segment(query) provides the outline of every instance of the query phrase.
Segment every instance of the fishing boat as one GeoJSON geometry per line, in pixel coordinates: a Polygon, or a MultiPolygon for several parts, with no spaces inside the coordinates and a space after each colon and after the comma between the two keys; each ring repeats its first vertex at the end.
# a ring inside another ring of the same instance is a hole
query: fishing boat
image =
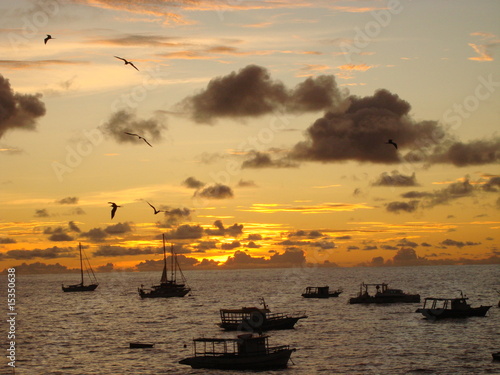
{"type": "Polygon", "coordinates": [[[424,304],[422,308],[418,308],[415,312],[420,313],[426,318],[432,320],[451,318],[464,318],[477,316],[478,317],[484,317],[491,307],[491,306],[470,307],[472,306],[467,303],[468,298],[464,296],[461,291],[461,297],[455,298],[437,298],[429,297],[424,299],[424,304]]]}
{"type": "Polygon", "coordinates": [[[339,287],[336,291],[330,292],[329,287],[330,286],[323,286],[321,287],[306,287],[306,288],[303,294],[302,292],[302,297],[307,298],[324,298],[337,297],[344,291],[340,288],[339,287]]]}
{"type": "Polygon", "coordinates": [[[79,243],[80,268],[81,278],[80,283],[66,286],[62,283],[62,290],[65,292],[76,292],[93,291],[97,288],[98,284],[97,279],[87,257],[85,254],[86,266],[86,271],[90,279],[91,284],[85,285],[84,282],[84,268],[81,243],[79,243]]]}
{"type": "Polygon", "coordinates": [[[154,343],[145,343],[133,342],[135,343],[130,343],[129,346],[131,349],[134,348],[152,348],[154,347],[154,343]]]}
{"type": "Polygon", "coordinates": [[[299,319],[307,318],[307,315],[303,314],[272,313],[265,302],[264,298],[261,298],[261,303],[264,307],[243,307],[240,309],[221,309],[220,312],[221,322],[219,326],[224,329],[230,331],[260,332],[270,330],[275,330],[292,329],[299,319]]]}
{"type": "Polygon", "coordinates": [[[379,284],[370,284],[362,283],[358,294],[356,297],[350,298],[349,303],[352,304],[367,304],[374,303],[378,304],[399,303],[420,303],[420,294],[408,294],[399,289],[392,289],[387,286],[389,285],[385,283],[379,284]],[[369,289],[375,287],[376,292],[372,295],[369,294],[369,289]]]}
{"type": "Polygon", "coordinates": [[[166,251],[164,234],[163,236],[163,254],[164,258],[162,274],[159,285],[154,285],[150,288],[145,288],[141,285],[138,291],[141,298],[160,298],[179,297],[183,297],[190,292],[190,288],[185,285],[185,278],[179,265],[174,250],[173,243],[171,246],[171,261],[170,278],[168,277],[166,251]],[[182,280],[182,284],[177,282],[177,272],[179,272],[182,280]]]}
{"type": "Polygon", "coordinates": [[[291,355],[295,350],[286,345],[271,347],[268,344],[268,335],[241,334],[235,338],[197,338],[193,340],[193,351],[194,356],[183,359],[178,363],[188,365],[196,369],[202,368],[209,369],[240,370],[248,370],[259,371],[286,368],[291,355]]]}

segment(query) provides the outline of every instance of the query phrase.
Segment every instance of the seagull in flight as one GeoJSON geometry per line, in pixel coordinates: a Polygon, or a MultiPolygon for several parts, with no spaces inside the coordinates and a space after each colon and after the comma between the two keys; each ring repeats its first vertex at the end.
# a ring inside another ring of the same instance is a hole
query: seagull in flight
{"type": "Polygon", "coordinates": [[[153,205],[146,201],[149,205],[149,206],[153,208],[154,212],[155,215],[161,212],[164,212],[161,210],[157,210],[153,205]]]}
{"type": "Polygon", "coordinates": [[[386,144],[390,144],[394,145],[395,148],[398,149],[398,147],[396,143],[391,139],[389,139],[387,143],[386,141],[386,144]]]}
{"type": "Polygon", "coordinates": [[[123,58],[116,56],[114,56],[114,57],[123,61],[125,65],[129,64],[138,71],[140,70],[131,62],[123,58]]]}
{"type": "Polygon", "coordinates": [[[111,204],[112,209],[111,212],[111,219],[113,219],[115,214],[118,207],[120,207],[122,206],[118,206],[116,203],[112,202],[107,202],[110,204],[111,204]]]}
{"type": "Polygon", "coordinates": [[[47,34],[47,36],[44,40],[44,44],[47,44],[48,40],[52,39],[56,39],[51,36],[52,35],[47,34]]]}
{"type": "Polygon", "coordinates": [[[126,132],[124,132],[124,133],[129,135],[139,137],[137,138],[141,139],[147,144],[151,147],[153,147],[145,138],[137,134],[126,132]]]}

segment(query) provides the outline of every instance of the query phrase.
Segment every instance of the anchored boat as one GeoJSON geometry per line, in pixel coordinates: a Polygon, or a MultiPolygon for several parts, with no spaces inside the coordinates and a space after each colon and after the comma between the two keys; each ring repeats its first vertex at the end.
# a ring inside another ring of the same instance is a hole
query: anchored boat
{"type": "Polygon", "coordinates": [[[356,297],[350,298],[349,303],[352,304],[366,304],[375,303],[379,304],[396,303],[416,303],[420,302],[420,294],[408,294],[399,289],[392,289],[387,286],[389,285],[385,283],[379,284],[368,284],[362,283],[358,294],[356,297]],[[369,295],[369,289],[375,287],[376,291],[373,295],[369,295]]]}
{"type": "Polygon", "coordinates": [[[296,314],[276,313],[272,313],[265,302],[264,298],[261,299],[262,308],[258,307],[243,307],[240,309],[221,309],[220,311],[221,323],[218,325],[225,330],[233,330],[251,332],[258,332],[272,330],[292,329],[299,319],[307,318],[307,315],[302,313],[296,314]]]}
{"type": "Polygon", "coordinates": [[[418,308],[415,312],[421,313],[425,318],[433,320],[449,318],[464,318],[476,316],[483,318],[491,307],[492,306],[487,306],[471,307],[471,305],[467,303],[468,298],[464,296],[461,291],[461,297],[457,298],[436,298],[430,297],[424,299],[424,304],[422,308],[418,308]]]}
{"type": "Polygon", "coordinates": [[[337,297],[344,291],[340,288],[339,287],[336,291],[330,292],[329,287],[330,286],[323,286],[321,287],[307,287],[302,295],[305,298],[324,298],[337,297]]]}
{"type": "Polygon", "coordinates": [[[97,279],[87,257],[85,254],[86,266],[86,271],[90,279],[91,283],[86,285],[84,283],[84,271],[83,273],[84,268],[81,243],[79,243],[80,267],[81,279],[80,283],[66,286],[62,283],[62,290],[65,292],[74,292],[93,291],[97,288],[98,284],[97,279]]]}
{"type": "Polygon", "coordinates": [[[165,244],[165,239],[163,234],[163,248],[164,262],[162,274],[159,285],[153,285],[151,288],[147,289],[142,286],[137,289],[141,298],[160,298],[179,297],[183,297],[190,292],[190,288],[186,286],[184,276],[177,261],[173,246],[171,244],[171,261],[170,278],[168,277],[167,268],[167,262],[165,244]],[[182,283],[177,283],[177,270],[180,274],[182,279],[182,283]]]}
{"type": "Polygon", "coordinates": [[[193,340],[193,346],[194,356],[179,361],[180,364],[190,365],[193,368],[219,369],[232,370],[268,370],[286,368],[291,355],[295,350],[286,345],[271,347],[268,344],[268,335],[241,334],[235,338],[198,338],[193,340]]]}

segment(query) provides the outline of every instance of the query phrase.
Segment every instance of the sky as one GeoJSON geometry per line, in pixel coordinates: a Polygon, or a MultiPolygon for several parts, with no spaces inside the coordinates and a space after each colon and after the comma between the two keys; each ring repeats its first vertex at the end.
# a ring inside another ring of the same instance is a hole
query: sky
{"type": "Polygon", "coordinates": [[[96,270],[155,270],[162,265],[162,233],[174,245],[183,269],[208,269],[305,266],[382,266],[499,263],[500,157],[499,1],[458,1],[209,0],[33,0],[0,2],[0,270],[15,266],[24,272],[63,272],[79,267],[77,252],[79,242],[96,270]],[[111,201],[119,206],[111,219],[111,201]]]}

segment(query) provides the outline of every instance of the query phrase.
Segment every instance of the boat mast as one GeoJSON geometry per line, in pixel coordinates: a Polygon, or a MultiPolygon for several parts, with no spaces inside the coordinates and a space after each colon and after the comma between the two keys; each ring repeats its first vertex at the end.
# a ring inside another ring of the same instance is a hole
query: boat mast
{"type": "Polygon", "coordinates": [[[167,278],[167,263],[166,256],[165,243],[165,239],[164,234],[162,234],[163,244],[163,245],[164,265],[161,279],[161,283],[165,283],[168,281],[167,278]]]}
{"type": "Polygon", "coordinates": [[[176,269],[175,263],[176,259],[174,259],[174,247],[172,243],[171,246],[171,263],[172,267],[171,272],[171,279],[174,283],[176,281],[176,277],[175,273],[176,269]]]}
{"type": "Polygon", "coordinates": [[[79,243],[79,248],[80,262],[81,278],[81,285],[85,284],[84,283],[83,274],[83,265],[82,254],[81,243],[79,243]]]}

